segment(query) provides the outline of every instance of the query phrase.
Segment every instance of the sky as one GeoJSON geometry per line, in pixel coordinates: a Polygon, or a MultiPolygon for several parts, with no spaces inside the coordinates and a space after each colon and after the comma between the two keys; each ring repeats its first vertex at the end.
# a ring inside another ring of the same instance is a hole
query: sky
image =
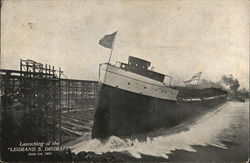
{"type": "Polygon", "coordinates": [[[118,31],[114,45],[111,62],[115,63],[116,61],[127,62],[128,56],[135,56],[150,61],[151,65],[155,67],[154,71],[169,75],[174,77],[173,83],[177,85],[181,84],[184,80],[188,80],[196,73],[202,71],[202,78],[207,80],[218,81],[222,75],[231,74],[240,81],[242,87],[249,88],[249,0],[243,0],[128,0],[107,0],[103,1],[99,0],[4,0],[1,11],[1,68],[19,70],[19,59],[31,59],[41,63],[53,65],[57,68],[61,67],[65,75],[69,78],[85,80],[98,80],[98,65],[108,61],[110,50],[99,45],[98,42],[105,35],[118,31]]]}

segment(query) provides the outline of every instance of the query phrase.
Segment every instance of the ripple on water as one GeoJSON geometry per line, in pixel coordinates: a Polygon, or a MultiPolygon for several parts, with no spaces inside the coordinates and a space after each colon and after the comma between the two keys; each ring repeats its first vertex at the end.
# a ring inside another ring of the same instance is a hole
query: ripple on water
{"type": "Polygon", "coordinates": [[[227,102],[218,109],[212,112],[206,114],[193,124],[186,126],[180,126],[169,130],[165,129],[161,129],[147,134],[133,135],[126,138],[121,138],[114,136],[112,136],[101,142],[100,140],[94,139],[91,140],[89,136],[87,139],[71,147],[74,153],[78,153],[82,151],[92,151],[98,154],[109,152],[120,152],[127,153],[133,156],[133,157],[140,158],[141,154],[159,157],[168,158],[168,156],[172,151],[179,150],[183,150],[191,152],[197,152],[191,147],[194,145],[206,146],[209,145],[220,148],[227,149],[227,144],[234,145],[238,145],[237,143],[232,141],[235,136],[235,133],[240,126],[241,121],[248,119],[249,106],[249,102],[242,103],[236,102],[227,102]],[[142,137],[144,140],[140,141],[142,137]]]}

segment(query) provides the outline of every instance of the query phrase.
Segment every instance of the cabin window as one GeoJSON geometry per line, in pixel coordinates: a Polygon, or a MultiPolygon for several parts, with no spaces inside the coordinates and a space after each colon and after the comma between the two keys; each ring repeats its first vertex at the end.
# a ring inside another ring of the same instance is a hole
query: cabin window
{"type": "Polygon", "coordinates": [[[146,89],[146,87],[143,88],[146,89]]]}
{"type": "Polygon", "coordinates": [[[130,82],[128,82],[128,85],[130,85],[130,82]]]}
{"type": "Polygon", "coordinates": [[[157,89],[154,90],[157,91],[157,89]]]}

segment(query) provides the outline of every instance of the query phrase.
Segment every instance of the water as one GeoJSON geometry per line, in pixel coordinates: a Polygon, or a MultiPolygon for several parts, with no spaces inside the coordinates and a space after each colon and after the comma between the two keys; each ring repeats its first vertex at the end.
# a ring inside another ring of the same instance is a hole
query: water
{"type": "Polygon", "coordinates": [[[203,116],[196,121],[191,124],[181,124],[181,125],[171,129],[161,129],[151,133],[138,135],[133,135],[126,138],[119,138],[115,136],[111,136],[106,140],[102,142],[97,139],[90,140],[90,133],[86,133],[83,137],[83,141],[71,147],[72,151],[77,154],[82,151],[91,151],[100,154],[108,152],[120,152],[125,153],[136,158],[142,158],[141,154],[152,156],[165,158],[167,159],[172,152],[176,150],[182,150],[192,152],[196,152],[196,150],[192,147],[193,145],[206,146],[210,145],[219,148],[227,149],[225,142],[229,142],[233,143],[233,138],[234,138],[238,128],[239,128],[243,121],[249,121],[249,102],[242,103],[238,102],[227,102],[218,109],[208,113],[203,116]]]}

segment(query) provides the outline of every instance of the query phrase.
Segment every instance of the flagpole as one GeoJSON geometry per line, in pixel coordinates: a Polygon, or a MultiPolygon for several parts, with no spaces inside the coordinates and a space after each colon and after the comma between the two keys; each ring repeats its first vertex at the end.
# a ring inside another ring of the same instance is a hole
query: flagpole
{"type": "Polygon", "coordinates": [[[196,88],[198,88],[198,84],[201,76],[201,73],[197,82],[196,88]]]}
{"type": "Polygon", "coordinates": [[[198,88],[198,85],[200,78],[197,80],[197,83],[196,88],[198,88]]]}
{"type": "Polygon", "coordinates": [[[117,30],[115,36],[113,43],[112,41],[112,46],[111,53],[110,54],[108,63],[110,63],[113,50],[114,44],[116,38],[117,30]]]}

